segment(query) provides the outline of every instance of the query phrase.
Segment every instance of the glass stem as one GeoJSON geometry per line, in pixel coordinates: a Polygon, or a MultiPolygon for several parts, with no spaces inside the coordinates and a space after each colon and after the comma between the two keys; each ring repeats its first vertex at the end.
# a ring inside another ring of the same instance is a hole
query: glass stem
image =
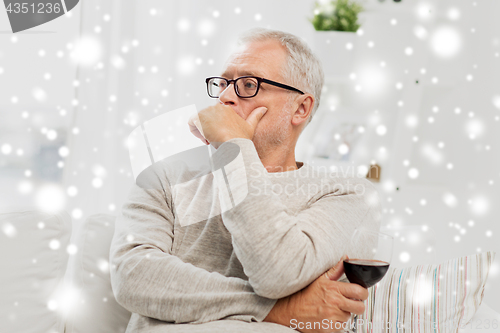
{"type": "Polygon", "coordinates": [[[358,315],[356,314],[352,314],[351,321],[347,329],[344,333],[356,333],[357,331],[357,319],[358,315]]]}

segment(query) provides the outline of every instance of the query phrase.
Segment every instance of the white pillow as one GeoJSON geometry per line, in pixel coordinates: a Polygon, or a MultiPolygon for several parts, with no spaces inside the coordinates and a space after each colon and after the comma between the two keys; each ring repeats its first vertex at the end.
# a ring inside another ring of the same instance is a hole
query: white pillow
{"type": "Polygon", "coordinates": [[[75,256],[70,259],[68,273],[72,282],[71,288],[74,298],[68,315],[65,333],[121,333],[125,332],[131,313],[116,302],[111,286],[109,271],[109,252],[114,229],[115,216],[104,214],[97,214],[89,217],[85,222],[75,238],[78,251],[75,256]]]}
{"type": "Polygon", "coordinates": [[[464,325],[459,329],[458,333],[489,333],[500,332],[500,313],[495,312],[493,309],[486,304],[482,303],[478,311],[470,322],[464,325]]]}
{"type": "Polygon", "coordinates": [[[358,324],[364,321],[358,328],[357,333],[368,332],[372,333],[389,331],[402,331],[403,326],[407,332],[433,333],[456,332],[459,326],[463,326],[470,322],[482,302],[484,290],[490,268],[495,256],[495,252],[486,252],[478,254],[454,259],[441,264],[425,265],[420,265],[403,268],[390,268],[387,274],[379,283],[369,290],[369,297],[365,303],[366,307],[365,313],[358,318],[358,324]]]}
{"type": "Polygon", "coordinates": [[[51,214],[35,211],[18,211],[20,212],[4,213],[0,214],[0,265],[1,269],[0,280],[0,332],[7,332],[24,333],[35,332],[64,333],[64,321],[61,312],[63,306],[59,301],[57,294],[63,282],[67,265],[68,255],[67,248],[71,233],[71,217],[65,212],[51,214]]]}

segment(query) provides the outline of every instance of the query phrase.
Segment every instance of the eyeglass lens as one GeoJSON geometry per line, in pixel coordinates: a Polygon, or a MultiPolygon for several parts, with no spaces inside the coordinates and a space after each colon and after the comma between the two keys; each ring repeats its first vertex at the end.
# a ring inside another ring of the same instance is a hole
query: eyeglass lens
{"type": "MultiPolygon", "coordinates": [[[[250,97],[255,95],[257,91],[258,87],[258,81],[254,78],[240,78],[236,80],[236,89],[238,96],[243,97],[250,97]]],[[[227,88],[227,80],[218,78],[214,78],[209,80],[208,84],[209,92],[210,96],[216,98],[220,97],[221,93],[227,88]]]]}

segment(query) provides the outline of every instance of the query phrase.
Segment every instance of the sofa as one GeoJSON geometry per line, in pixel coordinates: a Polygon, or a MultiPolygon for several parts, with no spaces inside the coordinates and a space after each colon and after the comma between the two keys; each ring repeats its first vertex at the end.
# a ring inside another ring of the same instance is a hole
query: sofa
{"type": "MultiPolygon", "coordinates": [[[[115,216],[107,214],[98,214],[90,216],[82,223],[73,222],[69,214],[65,212],[48,213],[34,210],[21,210],[0,213],[0,261],[2,269],[0,276],[0,333],[125,333],[131,313],[116,302],[111,286],[109,275],[109,249],[114,230],[115,216]]],[[[500,332],[500,314],[494,311],[487,305],[483,303],[475,314],[470,325],[458,331],[460,333],[485,332],[500,332]]]]}

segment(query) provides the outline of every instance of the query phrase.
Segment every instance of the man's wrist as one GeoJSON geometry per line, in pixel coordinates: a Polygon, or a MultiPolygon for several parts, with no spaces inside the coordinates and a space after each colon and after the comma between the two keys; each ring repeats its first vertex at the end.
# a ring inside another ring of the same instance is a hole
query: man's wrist
{"type": "Polygon", "coordinates": [[[223,141],[221,142],[226,142],[233,139],[246,139],[250,140],[252,139],[248,138],[243,134],[228,134],[223,137],[223,141]]]}
{"type": "Polygon", "coordinates": [[[266,322],[270,322],[286,326],[290,326],[290,319],[291,315],[289,312],[289,297],[284,297],[286,298],[279,299],[275,304],[269,313],[263,321],[266,322]]]}

